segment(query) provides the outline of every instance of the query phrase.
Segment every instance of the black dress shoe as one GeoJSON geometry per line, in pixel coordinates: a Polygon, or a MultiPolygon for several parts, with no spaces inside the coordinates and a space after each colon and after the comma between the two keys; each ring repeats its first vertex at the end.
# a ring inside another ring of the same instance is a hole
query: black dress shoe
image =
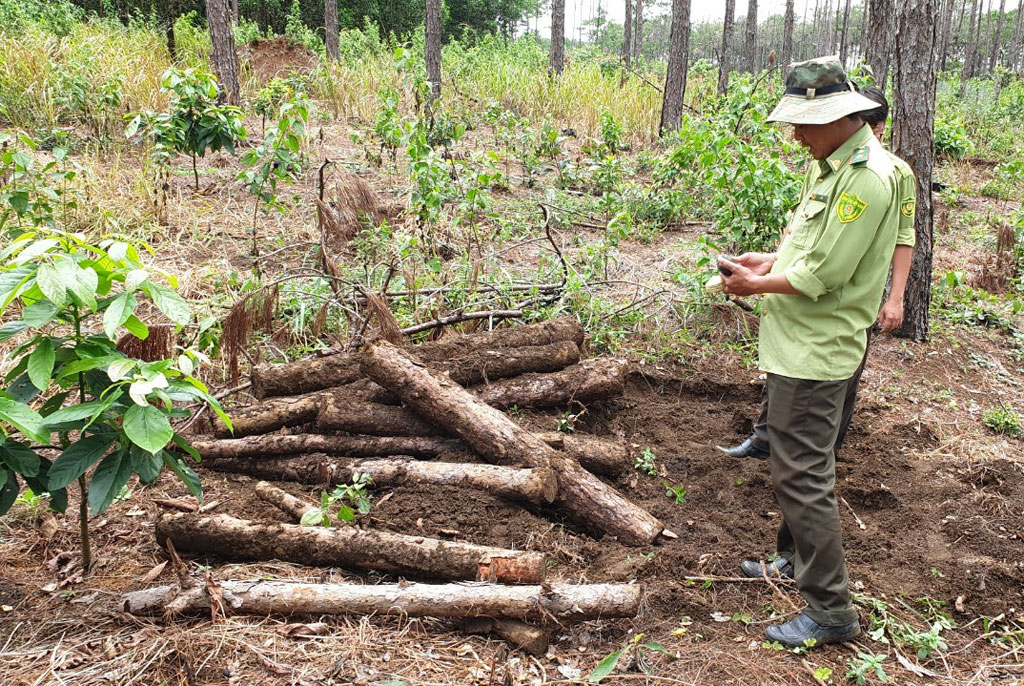
{"type": "Polygon", "coordinates": [[[738,458],[768,459],[770,456],[770,449],[763,447],[755,442],[753,437],[747,439],[737,446],[729,447],[715,446],[718,450],[727,455],[738,458]]]}
{"type": "Polygon", "coordinates": [[[765,572],[769,577],[776,578],[780,577],[790,579],[794,579],[794,564],[784,556],[780,556],[770,562],[763,562],[751,560],[742,561],[740,566],[742,572],[746,577],[755,578],[761,578],[765,572]],[[766,569],[762,572],[762,563],[766,569]]]}
{"type": "Polygon", "coordinates": [[[788,647],[798,647],[805,646],[808,640],[813,639],[815,646],[848,641],[857,637],[861,632],[859,621],[856,620],[847,624],[832,626],[821,625],[802,613],[790,621],[782,624],[768,626],[765,631],[765,635],[768,641],[777,642],[788,647]]]}

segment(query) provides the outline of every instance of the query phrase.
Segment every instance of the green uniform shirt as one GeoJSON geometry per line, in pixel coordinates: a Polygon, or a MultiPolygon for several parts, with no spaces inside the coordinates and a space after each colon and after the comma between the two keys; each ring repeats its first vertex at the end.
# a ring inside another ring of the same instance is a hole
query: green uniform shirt
{"type": "Polygon", "coordinates": [[[769,294],[764,299],[759,340],[760,370],[774,374],[809,380],[831,381],[851,378],[860,364],[866,348],[866,331],[875,321],[896,241],[900,200],[896,171],[888,155],[866,124],[826,159],[812,165],[805,180],[801,202],[794,213],[771,274],[783,274],[802,295],[769,294]]]}
{"type": "Polygon", "coordinates": [[[901,158],[887,151],[890,159],[894,166],[897,176],[898,196],[900,205],[898,231],[895,245],[900,245],[913,247],[917,241],[914,227],[916,203],[916,178],[910,166],[901,158]]]}

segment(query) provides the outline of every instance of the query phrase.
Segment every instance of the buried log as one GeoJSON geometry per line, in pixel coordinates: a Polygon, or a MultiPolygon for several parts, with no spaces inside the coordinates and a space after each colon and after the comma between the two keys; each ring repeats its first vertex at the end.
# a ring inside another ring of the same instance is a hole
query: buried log
{"type": "Polygon", "coordinates": [[[263,479],[318,485],[335,485],[351,483],[355,474],[367,474],[376,486],[395,486],[405,484],[432,484],[446,486],[467,486],[489,492],[501,497],[542,505],[554,502],[557,489],[557,480],[552,470],[545,468],[524,469],[486,464],[468,464],[441,462],[421,462],[410,459],[382,459],[350,460],[309,456],[290,459],[245,460],[241,459],[215,460],[205,465],[215,470],[246,474],[263,479]]]}
{"type": "MultiPolygon", "coordinates": [[[[427,362],[435,362],[472,354],[480,350],[540,346],[561,341],[570,341],[581,347],[583,342],[583,328],[573,317],[561,317],[536,324],[523,325],[481,333],[446,338],[413,346],[412,350],[417,359],[427,362]]],[[[257,398],[305,393],[350,383],[362,377],[357,353],[339,353],[320,358],[308,359],[278,365],[264,365],[255,368],[252,373],[253,391],[257,398]]]]}
{"type": "MultiPolygon", "coordinates": [[[[375,436],[357,435],[351,436],[312,434],[278,435],[274,434],[226,439],[191,438],[190,443],[206,460],[213,461],[228,458],[243,460],[271,457],[290,458],[312,453],[351,457],[387,457],[397,455],[407,455],[419,458],[432,458],[444,455],[471,461],[475,454],[462,440],[430,436],[375,436]]],[[[587,470],[600,475],[615,476],[630,466],[628,449],[622,440],[575,433],[543,432],[536,435],[557,450],[561,450],[577,460],[587,470]]],[[[211,468],[226,471],[219,466],[206,464],[211,468]]]]}
{"type": "Polygon", "coordinates": [[[237,559],[260,560],[276,559],[308,565],[337,566],[420,577],[457,580],[489,580],[504,583],[539,583],[543,578],[545,570],[544,555],[537,552],[517,551],[417,536],[409,536],[378,530],[363,530],[353,527],[329,528],[277,523],[264,524],[222,515],[203,516],[182,513],[162,516],[156,523],[156,539],[162,545],[170,539],[176,550],[230,556],[237,559]]]}
{"type": "MultiPolygon", "coordinates": [[[[232,614],[277,615],[371,614],[450,618],[497,617],[537,623],[570,622],[605,618],[634,617],[638,613],[644,590],[640,585],[610,584],[575,585],[562,583],[524,586],[506,586],[483,583],[467,583],[434,585],[416,583],[372,585],[295,583],[280,581],[246,580],[223,580],[218,582],[225,611],[232,614]]],[[[172,600],[179,611],[190,613],[209,612],[210,594],[204,586],[179,593],[178,586],[168,585],[127,593],[120,601],[120,610],[137,615],[160,615],[172,600]]]]}
{"type": "Polygon", "coordinates": [[[491,462],[514,466],[552,467],[557,473],[559,494],[555,503],[594,531],[618,537],[624,543],[635,545],[651,544],[664,530],[658,520],[586,471],[576,462],[517,425],[504,413],[482,402],[470,392],[446,378],[434,376],[430,371],[412,360],[400,349],[388,343],[377,343],[364,350],[361,366],[367,376],[399,395],[404,403],[431,423],[459,436],[478,453],[491,462]]]}

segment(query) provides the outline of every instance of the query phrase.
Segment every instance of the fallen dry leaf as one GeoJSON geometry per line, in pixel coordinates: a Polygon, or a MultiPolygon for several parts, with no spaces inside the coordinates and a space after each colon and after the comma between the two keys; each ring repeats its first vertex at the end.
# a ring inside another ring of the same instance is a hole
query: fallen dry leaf
{"type": "Polygon", "coordinates": [[[327,623],[323,622],[305,623],[291,623],[277,627],[277,632],[281,635],[287,638],[312,638],[327,633],[330,627],[327,623]]]}
{"type": "Polygon", "coordinates": [[[142,579],[142,583],[146,584],[150,583],[156,579],[162,574],[168,563],[169,562],[165,560],[152,568],[142,579]]]}

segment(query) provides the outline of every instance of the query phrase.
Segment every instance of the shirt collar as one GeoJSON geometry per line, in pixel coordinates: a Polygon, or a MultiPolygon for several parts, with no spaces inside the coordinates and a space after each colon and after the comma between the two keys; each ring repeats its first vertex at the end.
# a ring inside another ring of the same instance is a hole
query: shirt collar
{"type": "Polygon", "coordinates": [[[860,129],[855,132],[835,151],[825,159],[818,162],[822,178],[833,172],[838,172],[842,167],[850,158],[855,148],[862,146],[868,143],[873,136],[870,127],[865,123],[860,129]]]}

